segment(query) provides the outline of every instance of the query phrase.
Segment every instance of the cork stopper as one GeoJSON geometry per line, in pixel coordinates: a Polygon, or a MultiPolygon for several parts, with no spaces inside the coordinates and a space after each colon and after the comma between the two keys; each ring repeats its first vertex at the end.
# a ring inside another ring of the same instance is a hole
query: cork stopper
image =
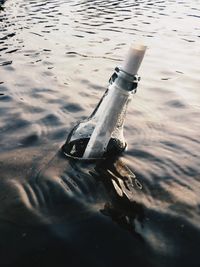
{"type": "Polygon", "coordinates": [[[146,50],[147,46],[145,46],[141,44],[134,44],[136,45],[131,45],[131,47],[130,47],[127,55],[122,65],[122,70],[123,70],[128,73],[132,75],[136,75],[137,74],[142,61],[146,50]]]}

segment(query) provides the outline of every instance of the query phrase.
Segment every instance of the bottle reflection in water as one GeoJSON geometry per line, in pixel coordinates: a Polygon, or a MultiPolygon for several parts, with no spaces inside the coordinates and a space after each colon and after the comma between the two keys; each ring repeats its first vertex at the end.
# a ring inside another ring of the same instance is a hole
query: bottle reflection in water
{"type": "Polygon", "coordinates": [[[137,73],[147,47],[140,45],[138,46],[134,46],[130,48],[128,55],[122,67],[117,67],[110,79],[108,88],[90,117],[81,122],[72,129],[63,147],[63,152],[68,156],[80,158],[99,158],[121,153],[126,147],[123,131],[123,127],[126,114],[127,106],[136,90],[138,83],[138,78],[137,73]]]}

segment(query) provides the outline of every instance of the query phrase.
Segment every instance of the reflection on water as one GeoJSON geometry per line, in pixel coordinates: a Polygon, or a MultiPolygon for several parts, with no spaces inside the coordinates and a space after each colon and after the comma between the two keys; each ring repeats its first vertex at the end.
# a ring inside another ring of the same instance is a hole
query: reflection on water
{"type": "Polygon", "coordinates": [[[51,0],[15,1],[0,1],[0,178],[0,256],[0,265],[9,264],[18,265],[45,266],[53,262],[58,266],[65,266],[68,262],[72,266],[117,266],[121,265],[132,266],[198,266],[199,228],[200,187],[199,156],[200,147],[199,120],[200,113],[199,96],[199,57],[200,47],[199,43],[200,29],[198,22],[200,9],[198,1],[129,1],[78,1],[51,0]],[[123,59],[129,44],[140,38],[148,43],[149,48],[140,73],[142,80],[128,112],[125,133],[129,148],[124,154],[123,159],[111,159],[107,162],[91,163],[70,162],[60,154],[59,149],[65,141],[68,131],[77,121],[89,115],[105,90],[107,82],[115,67],[123,59]],[[129,170],[134,170],[136,177],[129,170]]]}

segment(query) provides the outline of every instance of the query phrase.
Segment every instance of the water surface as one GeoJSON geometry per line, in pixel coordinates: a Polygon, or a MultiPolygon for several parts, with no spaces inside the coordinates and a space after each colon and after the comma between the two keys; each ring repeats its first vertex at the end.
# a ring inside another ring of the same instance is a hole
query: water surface
{"type": "Polygon", "coordinates": [[[56,266],[118,266],[122,264],[128,266],[179,266],[192,267],[199,266],[198,248],[200,247],[200,231],[199,227],[200,215],[200,172],[199,168],[200,142],[199,122],[200,114],[199,76],[200,32],[199,16],[200,6],[198,0],[186,1],[129,1],[91,1],[31,0],[23,1],[8,0],[2,5],[0,13],[0,182],[1,186],[0,225],[0,265],[27,266],[48,266],[52,263],[56,266]],[[113,161],[100,165],[69,162],[59,154],[59,149],[65,140],[70,128],[79,120],[89,115],[104,92],[115,66],[121,63],[130,43],[142,39],[149,47],[139,74],[142,78],[138,90],[128,110],[125,132],[128,148],[121,159],[136,175],[142,186],[142,190],[136,191],[130,198],[113,189],[113,184],[105,181],[125,175],[123,166],[116,174],[114,170],[121,163],[113,161]],[[135,201],[134,206],[128,202],[135,201]]]}

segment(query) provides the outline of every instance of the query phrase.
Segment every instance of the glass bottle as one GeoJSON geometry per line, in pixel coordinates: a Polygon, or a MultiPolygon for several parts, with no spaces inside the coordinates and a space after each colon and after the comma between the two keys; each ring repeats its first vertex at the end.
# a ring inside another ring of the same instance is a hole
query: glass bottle
{"type": "Polygon", "coordinates": [[[130,48],[128,55],[123,64],[122,67],[116,67],[114,72],[109,81],[109,86],[92,114],[86,119],[77,124],[71,131],[62,149],[65,155],[75,158],[85,158],[83,159],[91,158],[95,159],[109,156],[110,155],[122,153],[126,147],[126,143],[124,138],[123,129],[124,122],[126,115],[127,106],[136,91],[139,79],[137,73],[145,52],[146,48],[145,46],[139,45],[130,48]]]}

